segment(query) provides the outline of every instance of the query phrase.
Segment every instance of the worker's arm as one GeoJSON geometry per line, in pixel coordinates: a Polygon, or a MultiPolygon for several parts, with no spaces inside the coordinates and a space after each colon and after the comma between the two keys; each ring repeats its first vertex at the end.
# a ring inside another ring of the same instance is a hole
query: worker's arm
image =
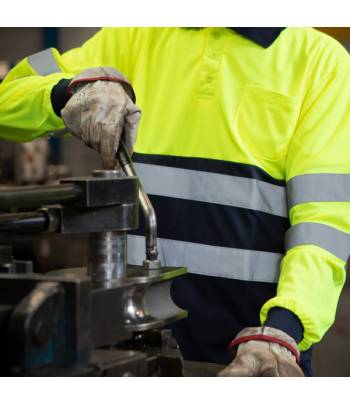
{"type": "Polygon", "coordinates": [[[260,316],[263,327],[244,328],[231,343],[231,347],[236,353],[234,360],[220,375],[227,376],[295,376],[303,374],[297,363],[300,356],[297,343],[301,351],[307,350],[311,345],[320,341],[327,330],[333,323],[340,293],[345,281],[346,264],[350,251],[350,56],[339,44],[330,39],[328,45],[317,53],[318,57],[309,61],[309,70],[305,76],[305,92],[297,126],[289,145],[286,160],[286,172],[288,203],[291,226],[286,235],[286,253],[282,261],[276,296],[263,305],[260,316]]]}
{"type": "Polygon", "coordinates": [[[59,114],[61,108],[68,99],[64,100],[66,87],[71,79],[85,70],[92,67],[111,66],[122,72],[128,77],[132,72],[132,66],[130,54],[130,37],[132,29],[124,28],[117,29],[102,29],[82,46],[71,50],[61,55],[57,50],[52,48],[26,58],[16,65],[8,74],[0,86],[0,138],[15,141],[29,141],[49,131],[64,128],[65,124],[59,114]],[[57,86],[60,81],[61,85],[57,86]]]}
{"type": "MultiPolygon", "coordinates": [[[[269,313],[283,308],[290,311],[291,322],[298,329],[296,317],[300,320],[303,329],[299,349],[305,350],[315,343],[319,342],[334,320],[339,296],[345,281],[345,268],[347,259],[350,253],[350,72],[350,57],[346,51],[333,41],[328,46],[335,50],[327,58],[323,58],[310,76],[297,127],[289,146],[286,164],[287,194],[291,226],[286,236],[286,254],[281,264],[281,270],[276,297],[268,301],[263,307],[261,313],[261,320],[263,325],[269,313]],[[328,74],[322,74],[326,68],[328,74]]],[[[268,319],[267,324],[286,331],[286,322],[280,317],[273,316],[274,321],[268,319]]]]}

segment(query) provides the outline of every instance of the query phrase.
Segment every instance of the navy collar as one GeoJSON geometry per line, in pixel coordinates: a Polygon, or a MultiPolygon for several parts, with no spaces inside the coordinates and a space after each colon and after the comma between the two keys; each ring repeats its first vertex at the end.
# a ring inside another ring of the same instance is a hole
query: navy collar
{"type": "Polygon", "coordinates": [[[265,48],[267,48],[276,40],[279,35],[286,27],[231,27],[229,28],[235,31],[239,34],[252,41],[265,48]]]}

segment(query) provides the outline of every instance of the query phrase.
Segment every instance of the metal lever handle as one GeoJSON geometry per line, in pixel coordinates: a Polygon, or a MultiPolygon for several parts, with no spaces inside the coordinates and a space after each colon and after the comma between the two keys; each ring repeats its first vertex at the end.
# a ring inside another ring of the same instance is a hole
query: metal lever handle
{"type": "MultiPolygon", "coordinates": [[[[157,239],[157,222],[155,210],[148,196],[144,190],[139,179],[139,200],[145,219],[145,229],[146,251],[146,260],[144,260],[143,265],[149,269],[156,269],[160,268],[160,261],[158,260],[157,239]]],[[[123,141],[121,139],[117,154],[117,158],[120,164],[120,165],[126,176],[134,176],[138,178],[137,174],[134,168],[130,157],[123,141]]]]}

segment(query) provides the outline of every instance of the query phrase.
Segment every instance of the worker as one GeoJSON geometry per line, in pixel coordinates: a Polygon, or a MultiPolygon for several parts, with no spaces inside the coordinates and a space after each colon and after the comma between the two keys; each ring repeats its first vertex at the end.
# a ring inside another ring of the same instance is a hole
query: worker
{"type": "MultiPolygon", "coordinates": [[[[115,154],[122,136],[133,157],[136,168],[156,210],[159,224],[158,246],[162,263],[167,266],[187,266],[189,273],[173,282],[172,296],[180,307],[188,310],[188,318],[174,323],[172,329],[185,359],[226,364],[222,376],[294,376],[311,375],[311,347],[320,341],[334,321],[338,299],[345,280],[347,260],[350,250],[350,56],[340,44],[325,34],[310,28],[104,28],[80,47],[61,54],[55,49],[49,49],[25,58],[9,72],[0,87],[0,132],[2,137],[14,141],[30,141],[48,132],[66,127],[70,132],[100,153],[105,168],[114,168],[115,154]]],[[[131,264],[141,264],[144,254],[143,226],[130,236],[128,257],[131,264]]]]}

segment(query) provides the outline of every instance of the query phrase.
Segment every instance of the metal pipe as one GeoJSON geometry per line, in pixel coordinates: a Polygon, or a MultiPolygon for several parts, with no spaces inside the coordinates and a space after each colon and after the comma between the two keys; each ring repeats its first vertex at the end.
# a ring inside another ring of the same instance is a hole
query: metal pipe
{"type": "MultiPolygon", "coordinates": [[[[144,262],[145,266],[151,269],[158,269],[160,266],[160,261],[158,260],[157,239],[157,220],[154,208],[148,196],[144,190],[139,179],[139,202],[145,218],[145,228],[146,250],[146,259],[144,262]]],[[[138,178],[137,174],[134,168],[130,157],[123,142],[121,142],[117,153],[117,157],[121,167],[127,176],[134,176],[138,178]]]]}
{"type": "Polygon", "coordinates": [[[0,188],[0,210],[6,210],[14,208],[21,208],[38,207],[42,205],[71,201],[75,200],[81,193],[81,190],[75,184],[64,184],[60,185],[34,186],[30,186],[7,188],[0,188]]]}
{"type": "Polygon", "coordinates": [[[47,230],[49,223],[49,219],[47,215],[43,212],[27,212],[23,213],[3,214],[0,215],[0,232],[39,232],[47,230]]]}

